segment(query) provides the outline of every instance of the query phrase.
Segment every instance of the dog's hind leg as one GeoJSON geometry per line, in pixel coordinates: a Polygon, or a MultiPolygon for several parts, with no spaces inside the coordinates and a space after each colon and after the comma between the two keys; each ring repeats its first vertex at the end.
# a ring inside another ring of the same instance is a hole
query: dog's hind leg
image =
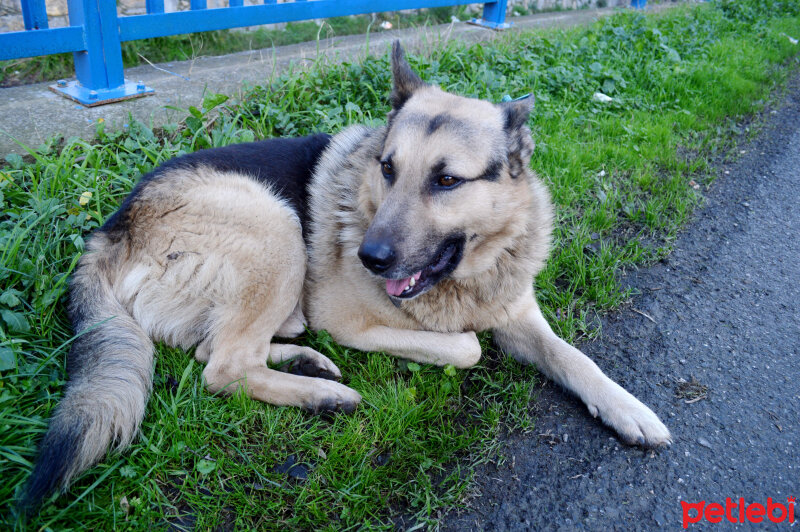
{"type": "Polygon", "coordinates": [[[278,344],[263,345],[259,341],[263,336],[262,321],[258,320],[244,330],[231,335],[224,332],[219,336],[203,374],[208,388],[212,392],[232,393],[242,387],[248,396],[275,405],[302,407],[315,413],[326,411],[341,411],[349,413],[355,409],[361,398],[357,392],[330,379],[340,378],[341,374],[329,359],[308,347],[278,344]],[[273,363],[289,362],[288,367],[289,373],[268,368],[266,364],[267,359],[273,363]]]}
{"type": "Polygon", "coordinates": [[[552,330],[542,314],[534,298],[530,295],[526,297],[516,320],[501,328],[493,330],[495,341],[504,351],[523,363],[534,364],[547,376],[579,397],[586,405],[593,416],[600,416],[603,422],[613,428],[628,443],[649,446],[665,445],[671,442],[671,434],[655,413],[603,373],[595,363],[584,354],[557,336],[552,330]]]}
{"type": "Polygon", "coordinates": [[[305,274],[305,256],[293,254],[281,256],[282,270],[271,264],[263,264],[264,271],[249,265],[249,276],[243,274],[236,277],[240,280],[236,293],[215,305],[210,318],[209,330],[213,332],[197,350],[208,354],[208,363],[203,373],[208,389],[213,392],[230,393],[242,387],[249,397],[277,405],[302,407],[313,412],[330,411],[352,412],[360,401],[360,394],[333,380],[341,377],[339,370],[328,358],[308,347],[271,343],[272,338],[297,307],[305,274]],[[289,373],[268,368],[267,361],[276,364],[286,363],[289,373]]]}
{"type": "Polygon", "coordinates": [[[283,344],[271,343],[269,354],[269,362],[278,365],[283,365],[282,369],[292,374],[313,377],[317,377],[330,380],[341,380],[341,372],[330,359],[311,348],[292,344],[283,344]]]}
{"type": "MultiPolygon", "coordinates": [[[[150,273],[146,282],[129,283],[134,314],[153,336],[170,344],[186,348],[196,344],[195,359],[207,363],[203,373],[210,391],[223,393],[243,388],[250,397],[273,404],[305,407],[313,411],[354,409],[361,398],[356,392],[330,379],[340,377],[340,372],[330,360],[308,348],[271,344],[273,338],[287,321],[293,321],[295,332],[303,322],[299,305],[306,274],[306,248],[299,219],[291,207],[268,189],[243,176],[200,168],[185,176],[185,186],[179,192],[182,207],[162,213],[154,227],[145,227],[142,232],[154,242],[140,260],[150,273]],[[277,363],[288,362],[286,369],[312,376],[296,375],[267,368],[267,361],[277,363]],[[163,234],[152,237],[159,227],[163,234]]],[[[139,280],[138,269],[134,268],[128,277],[139,280]]],[[[173,189],[163,193],[178,194],[173,189]]]]}

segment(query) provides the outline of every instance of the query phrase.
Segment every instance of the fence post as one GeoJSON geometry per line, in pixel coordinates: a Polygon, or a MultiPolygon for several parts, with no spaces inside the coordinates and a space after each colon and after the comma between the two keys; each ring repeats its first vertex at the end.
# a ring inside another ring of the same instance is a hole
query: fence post
{"type": "Polygon", "coordinates": [[[153,14],[164,13],[165,9],[164,8],[164,0],[146,0],[146,10],[147,14],[153,14]]]}
{"type": "Polygon", "coordinates": [[[26,30],[48,29],[48,24],[45,1],[43,0],[21,0],[21,5],[23,16],[24,26],[26,30]]]}
{"type": "Polygon", "coordinates": [[[116,0],[68,0],[70,26],[83,26],[86,50],[73,53],[77,80],[69,83],[60,82],[50,87],[54,91],[88,106],[92,106],[150,94],[155,91],[140,84],[127,82],[124,77],[116,7],[116,0]]]}
{"type": "Polygon", "coordinates": [[[469,23],[476,25],[496,30],[503,30],[511,27],[511,23],[506,23],[505,20],[507,0],[500,0],[495,2],[490,2],[484,3],[483,16],[479,19],[471,19],[469,23]]]}

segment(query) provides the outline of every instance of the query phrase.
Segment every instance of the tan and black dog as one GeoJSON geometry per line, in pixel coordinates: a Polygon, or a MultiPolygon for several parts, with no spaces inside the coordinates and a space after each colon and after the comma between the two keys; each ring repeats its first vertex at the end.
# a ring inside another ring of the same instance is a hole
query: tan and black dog
{"type": "Polygon", "coordinates": [[[272,140],[201,151],[168,162],[144,177],[113,216],[92,237],[71,281],[69,311],[77,335],[68,358],[69,384],[46,433],[28,488],[26,503],[31,505],[101,459],[110,447],[123,448],[131,442],[144,415],[152,381],[154,340],[185,348],[196,346],[195,357],[207,365],[202,373],[211,392],[229,392],[243,387],[251,398],[278,405],[351,412],[361,400],[358,392],[336,382],[341,373],[327,357],[307,347],[273,342],[275,337],[299,336],[305,328],[327,329],[337,342],[362,350],[381,351],[425,363],[470,368],[482,354],[476,331],[491,330],[499,347],[522,363],[531,364],[582,399],[592,413],[630,442],[653,447],[670,443],[670,433],[651,410],[602,373],[590,359],[555,335],[537,305],[532,282],[548,256],[553,215],[548,191],[528,167],[534,144],[526,124],[533,98],[500,104],[456,96],[424,83],[408,66],[398,42],[391,51],[394,86],[387,126],[372,129],[356,125],[336,135],[272,140]],[[268,369],[267,363],[289,362],[287,372],[268,369]]]}

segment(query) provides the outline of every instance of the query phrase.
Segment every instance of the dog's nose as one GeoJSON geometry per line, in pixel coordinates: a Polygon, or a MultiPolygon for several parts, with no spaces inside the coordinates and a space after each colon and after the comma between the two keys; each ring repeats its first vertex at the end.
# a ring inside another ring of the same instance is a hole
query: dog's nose
{"type": "Polygon", "coordinates": [[[384,240],[365,240],[359,248],[358,255],[365,267],[377,274],[383,273],[390,269],[395,263],[396,259],[396,254],[394,249],[388,241],[384,240]]]}

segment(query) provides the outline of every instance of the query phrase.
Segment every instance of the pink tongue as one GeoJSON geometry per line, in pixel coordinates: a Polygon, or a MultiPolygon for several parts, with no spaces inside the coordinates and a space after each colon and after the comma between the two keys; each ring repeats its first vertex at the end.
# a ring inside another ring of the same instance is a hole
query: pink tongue
{"type": "Polygon", "coordinates": [[[386,290],[389,295],[394,296],[398,296],[402,294],[406,286],[408,286],[412,277],[417,281],[421,278],[421,271],[415,274],[411,277],[403,279],[395,280],[386,279],[386,290]]]}
{"type": "Polygon", "coordinates": [[[409,284],[411,277],[403,279],[395,280],[386,279],[386,290],[388,294],[394,296],[398,296],[403,293],[404,289],[409,284]]]}

